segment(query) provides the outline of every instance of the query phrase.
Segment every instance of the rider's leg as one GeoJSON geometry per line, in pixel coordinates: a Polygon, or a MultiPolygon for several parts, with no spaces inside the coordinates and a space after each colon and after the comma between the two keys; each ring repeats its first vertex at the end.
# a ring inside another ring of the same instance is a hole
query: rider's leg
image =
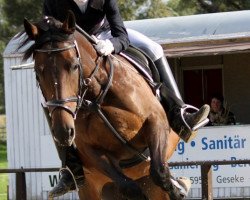
{"type": "Polygon", "coordinates": [[[171,70],[165,57],[165,55],[154,62],[159,72],[161,79],[164,84],[160,89],[163,103],[164,107],[167,111],[168,119],[169,117],[169,122],[171,126],[175,132],[179,133],[180,137],[186,142],[193,138],[197,129],[204,126],[208,121],[207,117],[209,113],[210,109],[208,105],[204,105],[199,109],[192,113],[186,112],[193,109],[195,107],[190,107],[190,105],[186,105],[183,101],[173,76],[171,70]]]}
{"type": "Polygon", "coordinates": [[[154,62],[160,74],[161,80],[164,84],[161,88],[161,92],[163,104],[169,119],[169,122],[174,131],[178,133],[183,140],[187,142],[190,139],[197,129],[205,125],[208,121],[207,117],[210,109],[208,105],[204,105],[201,109],[197,109],[196,112],[190,113],[186,112],[186,107],[189,107],[183,101],[172,73],[167,61],[164,55],[162,47],[158,44],[142,34],[136,31],[129,29],[127,29],[129,37],[131,44],[132,44],[147,53],[154,62]]]}
{"type": "MultiPolygon", "coordinates": [[[[76,149],[72,146],[68,147],[60,146],[55,142],[55,145],[58,152],[59,157],[62,162],[62,168],[60,171],[60,177],[59,181],[55,187],[49,192],[49,197],[51,198],[60,196],[68,192],[76,189],[76,183],[78,188],[83,186],[84,184],[84,174],[82,166],[84,166],[83,165],[78,155],[77,149],[76,149]]],[[[43,107],[44,113],[46,117],[50,130],[52,126],[51,123],[51,119],[49,115],[48,109],[45,107],[43,107]]]]}
{"type": "MultiPolygon", "coordinates": [[[[82,187],[84,184],[84,174],[81,161],[77,154],[77,150],[72,146],[68,147],[62,147],[57,148],[60,159],[62,158],[60,157],[65,157],[65,165],[63,165],[59,173],[60,178],[57,184],[49,193],[49,197],[57,197],[65,194],[70,191],[77,190],[75,189],[82,187]],[[76,187],[77,184],[77,188],[76,187]]],[[[55,145],[57,146],[56,142],[55,145]]]]}

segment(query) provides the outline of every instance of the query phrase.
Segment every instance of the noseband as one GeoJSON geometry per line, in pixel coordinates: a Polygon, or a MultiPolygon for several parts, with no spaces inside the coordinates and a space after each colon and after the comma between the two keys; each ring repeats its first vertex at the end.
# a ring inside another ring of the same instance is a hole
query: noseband
{"type": "MultiPolygon", "coordinates": [[[[78,62],[79,80],[79,85],[78,94],[77,96],[73,96],[62,99],[58,99],[57,94],[55,99],[48,100],[43,103],[44,107],[49,107],[53,108],[50,111],[50,117],[57,108],[61,108],[65,110],[72,115],[75,120],[76,116],[83,103],[84,97],[88,89],[88,87],[92,80],[92,78],[97,70],[97,66],[96,64],[96,68],[89,78],[84,78],[83,73],[83,69],[81,61],[81,57],[80,55],[78,46],[76,41],[74,39],[74,43],[70,45],[63,48],[43,49],[38,49],[34,50],[37,52],[46,53],[58,53],[64,51],[71,50],[69,49],[75,48],[78,62]],[[74,102],[77,104],[75,109],[74,110],[65,104],[70,102],[74,102]]],[[[55,84],[56,94],[57,92],[58,83],[56,82],[55,81],[54,86],[55,84]]]]}

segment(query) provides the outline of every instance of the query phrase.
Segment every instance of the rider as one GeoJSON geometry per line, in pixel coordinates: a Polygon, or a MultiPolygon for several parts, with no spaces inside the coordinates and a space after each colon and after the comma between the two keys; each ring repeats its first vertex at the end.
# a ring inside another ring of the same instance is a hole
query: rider
{"type": "MultiPolygon", "coordinates": [[[[77,24],[90,35],[94,35],[98,40],[97,44],[94,47],[100,55],[108,55],[112,53],[116,54],[127,48],[130,43],[135,46],[146,52],[154,62],[159,71],[162,82],[167,86],[167,98],[165,91],[163,96],[170,124],[174,131],[178,133],[185,140],[194,132],[193,127],[202,127],[201,123],[205,121],[209,112],[209,106],[205,105],[194,113],[180,112],[181,108],[186,106],[183,102],[179,91],[167,61],[165,57],[161,46],[145,36],[133,30],[126,30],[119,12],[118,6],[116,0],[45,0],[43,6],[43,14],[47,16],[52,16],[58,20],[61,21],[65,20],[65,14],[70,9],[75,15],[77,24]]],[[[50,197],[60,196],[75,188],[74,181],[71,176],[71,172],[72,172],[79,188],[84,184],[84,174],[82,168],[82,164],[79,159],[75,148],[71,147],[60,147],[56,145],[60,159],[65,158],[63,163],[72,171],[64,170],[60,172],[61,177],[58,183],[50,193],[50,197]]]]}

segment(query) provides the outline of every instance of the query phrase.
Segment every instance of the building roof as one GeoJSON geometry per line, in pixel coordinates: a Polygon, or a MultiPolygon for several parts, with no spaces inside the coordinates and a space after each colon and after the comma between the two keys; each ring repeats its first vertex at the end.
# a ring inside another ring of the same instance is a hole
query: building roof
{"type": "Polygon", "coordinates": [[[248,51],[250,48],[250,11],[236,11],[234,12],[227,12],[208,14],[203,14],[187,16],[172,17],[138,20],[125,22],[126,27],[139,31],[162,45],[165,53],[169,57],[178,57],[194,55],[203,55],[220,54],[244,51],[248,51]]]}
{"type": "Polygon", "coordinates": [[[126,27],[134,29],[146,35],[155,41],[163,44],[171,42],[200,40],[209,38],[216,39],[250,36],[250,11],[237,11],[233,12],[227,12],[208,14],[203,14],[186,16],[172,17],[149,19],[130,21],[125,22],[126,27]]]}
{"type": "Polygon", "coordinates": [[[19,45],[24,38],[24,34],[20,37],[16,37],[18,34],[12,38],[7,45],[3,53],[3,57],[20,57],[24,54],[21,53],[23,52],[31,45],[32,45],[33,42],[28,43],[28,44],[17,51],[17,49],[19,45]]]}
{"type": "MultiPolygon", "coordinates": [[[[170,57],[187,56],[197,54],[205,55],[206,54],[217,54],[229,52],[245,51],[250,49],[250,11],[237,11],[233,12],[228,12],[208,14],[203,14],[187,16],[170,17],[162,18],[137,20],[133,21],[126,21],[124,26],[139,31],[162,45],[165,51],[165,54],[170,57]]],[[[4,57],[12,57],[21,53],[17,52],[13,53],[17,46],[19,40],[14,40],[12,39],[7,46],[4,52],[4,57]]]]}

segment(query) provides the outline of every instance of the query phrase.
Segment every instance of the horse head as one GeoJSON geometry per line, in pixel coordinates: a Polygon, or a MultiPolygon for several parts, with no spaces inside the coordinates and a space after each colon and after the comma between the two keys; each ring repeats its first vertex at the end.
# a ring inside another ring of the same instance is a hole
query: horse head
{"type": "MultiPolygon", "coordinates": [[[[49,111],[52,124],[51,130],[55,141],[60,145],[66,146],[71,145],[75,137],[75,127],[74,120],[80,107],[84,90],[86,86],[88,79],[84,79],[83,74],[82,62],[78,45],[76,41],[79,36],[76,36],[75,31],[76,27],[74,14],[70,10],[64,22],[62,23],[50,17],[46,17],[41,21],[34,24],[25,19],[24,22],[25,31],[29,40],[33,40],[34,44],[26,51],[25,56],[27,59],[32,53],[36,65],[34,66],[36,77],[45,100],[45,104],[49,111]]],[[[84,40],[89,49],[91,45],[86,39],[84,40]]]]}

